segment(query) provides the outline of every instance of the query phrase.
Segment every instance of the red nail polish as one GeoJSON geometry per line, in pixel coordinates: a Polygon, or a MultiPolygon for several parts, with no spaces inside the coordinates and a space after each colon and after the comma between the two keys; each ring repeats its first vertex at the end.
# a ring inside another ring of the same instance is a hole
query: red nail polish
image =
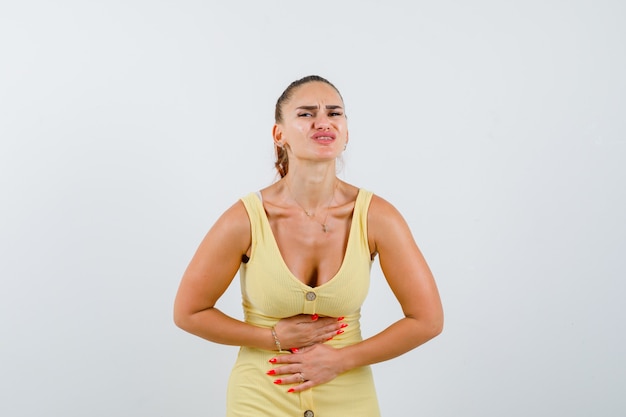
{"type": "Polygon", "coordinates": [[[298,348],[292,348],[289,350],[293,353],[295,353],[299,352],[299,349],[298,348]]]}
{"type": "Polygon", "coordinates": [[[339,335],[345,332],[342,330],[337,330],[336,334],[339,335]]]}
{"type": "Polygon", "coordinates": [[[270,370],[265,373],[268,375],[275,375],[276,373],[277,372],[273,369],[270,370]]]}
{"type": "Polygon", "coordinates": [[[290,388],[287,392],[289,393],[293,393],[295,391],[294,388],[290,388]]]}
{"type": "Polygon", "coordinates": [[[280,379],[276,379],[274,382],[274,384],[281,384],[282,382],[282,380],[280,379]]]}
{"type": "Polygon", "coordinates": [[[268,361],[271,363],[276,363],[277,361],[277,359],[275,358],[273,358],[268,361]]]}
{"type": "Polygon", "coordinates": [[[315,321],[319,318],[319,315],[317,314],[313,314],[311,317],[312,320],[315,321]]]}
{"type": "Polygon", "coordinates": [[[345,320],[344,319],[344,317],[342,316],[338,318],[337,317],[337,321],[345,320]]]}
{"type": "Polygon", "coordinates": [[[349,325],[346,323],[342,323],[340,327],[343,328],[347,327],[349,325]]]}
{"type": "Polygon", "coordinates": [[[329,341],[333,339],[333,337],[329,337],[331,338],[326,339],[326,341],[329,341]]]}

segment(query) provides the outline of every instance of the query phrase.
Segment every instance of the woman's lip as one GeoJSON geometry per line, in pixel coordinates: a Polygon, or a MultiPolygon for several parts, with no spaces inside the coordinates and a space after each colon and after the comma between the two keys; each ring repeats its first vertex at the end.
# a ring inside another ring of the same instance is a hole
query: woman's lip
{"type": "Polygon", "coordinates": [[[334,140],[336,137],[334,133],[328,132],[316,132],[312,137],[313,139],[318,140],[334,140]]]}

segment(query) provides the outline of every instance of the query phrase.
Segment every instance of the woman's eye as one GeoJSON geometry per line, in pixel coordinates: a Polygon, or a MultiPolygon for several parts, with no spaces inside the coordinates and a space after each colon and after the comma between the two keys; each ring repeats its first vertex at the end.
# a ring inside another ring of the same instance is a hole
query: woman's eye
{"type": "Polygon", "coordinates": [[[303,112],[305,113],[300,113],[299,112],[298,117],[311,117],[312,115],[312,114],[308,112],[303,112]]]}
{"type": "Polygon", "coordinates": [[[335,117],[337,116],[341,116],[344,114],[341,112],[332,112],[328,115],[335,117]]]}

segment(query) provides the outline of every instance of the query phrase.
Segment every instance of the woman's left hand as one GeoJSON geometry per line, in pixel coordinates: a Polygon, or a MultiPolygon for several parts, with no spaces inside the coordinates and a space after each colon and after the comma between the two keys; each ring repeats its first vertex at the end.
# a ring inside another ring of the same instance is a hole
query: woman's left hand
{"type": "Polygon", "coordinates": [[[325,344],[317,344],[305,348],[297,349],[295,353],[284,355],[278,355],[269,360],[275,366],[267,372],[268,376],[276,378],[273,383],[281,385],[290,385],[288,392],[299,392],[330,381],[336,377],[341,373],[341,360],[339,350],[325,344]]]}

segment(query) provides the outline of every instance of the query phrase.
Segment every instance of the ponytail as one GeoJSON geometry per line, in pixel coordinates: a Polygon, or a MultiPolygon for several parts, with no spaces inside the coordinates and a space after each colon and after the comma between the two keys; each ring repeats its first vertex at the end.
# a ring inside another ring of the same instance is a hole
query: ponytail
{"type": "Polygon", "coordinates": [[[276,158],[275,167],[279,174],[281,178],[285,177],[288,171],[289,163],[287,151],[285,147],[275,145],[276,154],[276,158]]]}

